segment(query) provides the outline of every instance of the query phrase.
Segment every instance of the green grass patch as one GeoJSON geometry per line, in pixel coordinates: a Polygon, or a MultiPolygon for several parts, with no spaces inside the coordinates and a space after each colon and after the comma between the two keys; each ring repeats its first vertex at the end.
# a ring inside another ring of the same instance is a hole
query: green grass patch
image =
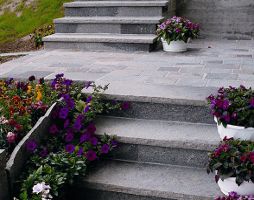
{"type": "MultiPolygon", "coordinates": [[[[24,3],[22,3],[17,7],[16,12],[12,12],[8,11],[4,13],[4,14],[0,16],[0,43],[9,42],[17,39],[27,35],[34,32],[35,29],[43,25],[47,24],[51,24],[54,18],[63,17],[63,3],[71,1],[72,0],[37,0],[35,3],[28,7],[24,6],[24,3]],[[17,16],[17,11],[23,13],[19,16],[17,16]]],[[[0,5],[2,4],[4,0],[0,0],[0,5]]]]}

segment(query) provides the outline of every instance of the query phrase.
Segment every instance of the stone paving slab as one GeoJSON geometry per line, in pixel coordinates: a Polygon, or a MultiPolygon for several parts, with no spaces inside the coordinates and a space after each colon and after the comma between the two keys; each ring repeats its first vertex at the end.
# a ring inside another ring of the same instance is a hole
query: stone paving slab
{"type": "Polygon", "coordinates": [[[67,77],[76,80],[89,80],[104,84],[110,83],[112,88],[112,92],[117,92],[121,95],[125,93],[131,95],[130,90],[133,94],[136,94],[167,98],[174,96],[181,99],[186,98],[200,100],[212,90],[211,88],[230,85],[237,86],[241,84],[254,87],[254,40],[243,40],[239,41],[231,40],[207,40],[201,39],[192,41],[189,45],[189,51],[185,53],[169,53],[161,51],[157,51],[149,53],[143,52],[130,52],[126,53],[114,52],[90,52],[58,50],[46,51],[47,50],[38,51],[32,54],[0,65],[0,78],[7,77],[24,78],[29,75],[33,74],[51,79],[57,73],[65,73],[67,77]]]}

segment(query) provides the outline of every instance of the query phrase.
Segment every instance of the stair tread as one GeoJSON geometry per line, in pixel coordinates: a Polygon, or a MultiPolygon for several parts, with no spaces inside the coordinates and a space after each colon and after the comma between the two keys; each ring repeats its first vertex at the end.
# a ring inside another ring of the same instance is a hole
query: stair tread
{"type": "Polygon", "coordinates": [[[220,141],[219,137],[217,133],[217,129],[215,125],[201,124],[192,123],[186,122],[177,122],[169,121],[153,120],[135,119],[115,117],[99,117],[96,122],[97,126],[97,134],[102,135],[105,133],[116,135],[119,141],[125,143],[148,145],[166,147],[185,148],[190,149],[207,150],[211,150],[215,148],[220,141]]]}
{"type": "Polygon", "coordinates": [[[79,1],[67,3],[64,4],[64,7],[98,7],[96,6],[105,7],[118,6],[129,7],[127,6],[134,7],[139,7],[137,6],[146,7],[157,7],[166,6],[168,2],[169,1],[162,0],[158,1],[158,0],[154,1],[79,1]]]}
{"type": "Polygon", "coordinates": [[[160,165],[148,164],[132,163],[117,161],[103,161],[86,177],[81,181],[81,185],[87,188],[115,192],[125,193],[137,195],[162,198],[188,200],[211,200],[215,197],[221,194],[212,174],[208,176],[205,169],[185,167],[169,165],[160,165]]]}
{"type": "Polygon", "coordinates": [[[106,16],[100,17],[97,16],[93,17],[69,17],[59,18],[54,20],[54,23],[119,23],[123,24],[127,23],[136,24],[145,24],[143,23],[155,24],[159,23],[160,20],[164,18],[162,17],[121,17],[104,17],[106,16]]]}
{"type": "Polygon", "coordinates": [[[101,42],[110,43],[139,43],[152,44],[154,43],[156,39],[156,35],[150,34],[97,34],[73,33],[57,33],[43,38],[43,41],[48,42],[55,42],[53,41],[62,42],[92,42],[97,43],[101,42]]]}

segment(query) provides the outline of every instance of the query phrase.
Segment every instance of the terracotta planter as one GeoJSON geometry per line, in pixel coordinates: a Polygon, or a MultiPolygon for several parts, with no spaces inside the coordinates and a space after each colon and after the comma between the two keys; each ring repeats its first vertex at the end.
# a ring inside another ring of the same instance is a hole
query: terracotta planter
{"type": "Polygon", "coordinates": [[[180,41],[171,41],[169,45],[164,39],[161,39],[163,47],[163,50],[167,52],[174,52],[176,53],[183,52],[187,51],[187,43],[183,41],[179,40],[180,41]]]}
{"type": "Polygon", "coordinates": [[[233,177],[229,178],[228,178],[223,181],[220,179],[218,182],[218,184],[223,194],[228,195],[228,193],[233,191],[240,195],[254,195],[254,183],[250,182],[243,182],[239,187],[236,183],[236,178],[233,177]]]}
{"type": "Polygon", "coordinates": [[[219,134],[221,139],[225,138],[224,137],[237,139],[244,140],[249,140],[254,141],[254,128],[246,128],[241,126],[227,125],[226,129],[221,123],[220,126],[217,122],[217,120],[215,117],[215,121],[217,124],[218,132],[219,134]]]}

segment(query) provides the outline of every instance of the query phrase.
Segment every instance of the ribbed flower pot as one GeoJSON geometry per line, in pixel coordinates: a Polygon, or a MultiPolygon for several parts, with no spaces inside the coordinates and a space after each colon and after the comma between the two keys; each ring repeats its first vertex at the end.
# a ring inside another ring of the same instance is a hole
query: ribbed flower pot
{"type": "Polygon", "coordinates": [[[219,178],[218,184],[223,194],[228,195],[228,193],[233,191],[240,195],[254,195],[254,183],[250,182],[243,182],[239,187],[236,183],[236,178],[234,177],[230,177],[232,178],[228,178],[223,181],[220,179],[219,178]]]}
{"type": "Polygon", "coordinates": [[[183,41],[179,40],[180,41],[171,41],[169,45],[164,39],[161,39],[163,47],[163,50],[167,52],[175,52],[173,53],[186,52],[187,50],[187,43],[183,41]]]}
{"type": "Polygon", "coordinates": [[[230,138],[238,139],[243,140],[249,140],[254,141],[254,128],[246,128],[241,126],[227,125],[226,128],[221,124],[219,124],[218,125],[217,120],[215,117],[215,121],[217,124],[218,132],[220,136],[221,139],[223,140],[225,137],[230,138]]]}

